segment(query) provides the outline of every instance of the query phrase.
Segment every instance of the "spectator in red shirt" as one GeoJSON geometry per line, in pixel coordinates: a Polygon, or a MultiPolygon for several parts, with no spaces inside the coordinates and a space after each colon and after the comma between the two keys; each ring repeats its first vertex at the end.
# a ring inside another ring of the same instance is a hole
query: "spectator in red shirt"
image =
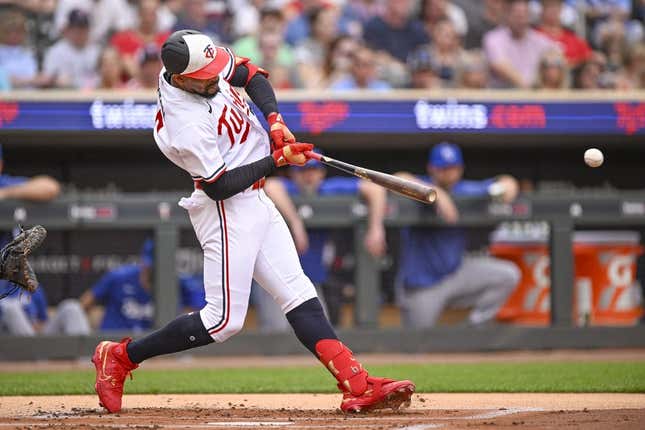
{"type": "Polygon", "coordinates": [[[144,46],[153,43],[160,48],[169,35],[169,31],[158,31],[157,10],[160,5],[159,0],[140,0],[138,8],[139,20],[139,28],[122,31],[115,34],[112,38],[110,43],[118,51],[121,56],[128,75],[131,79],[139,75],[139,55],[144,46]]]}
{"type": "Polygon", "coordinates": [[[563,0],[542,0],[542,14],[540,23],[537,30],[560,45],[566,58],[571,66],[576,66],[587,60],[591,54],[591,50],[587,42],[583,39],[579,37],[573,32],[563,27],[560,20],[560,16],[563,4],[563,0]]]}

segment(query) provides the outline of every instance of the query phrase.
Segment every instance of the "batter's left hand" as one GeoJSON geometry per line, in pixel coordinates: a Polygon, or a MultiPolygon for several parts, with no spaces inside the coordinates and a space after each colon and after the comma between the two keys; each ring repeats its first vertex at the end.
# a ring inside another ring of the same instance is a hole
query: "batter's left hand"
{"type": "Polygon", "coordinates": [[[294,136],[287,126],[283,119],[281,114],[275,112],[268,115],[267,120],[270,127],[270,136],[273,151],[283,148],[286,145],[296,141],[294,136]]]}
{"type": "Polygon", "coordinates": [[[376,227],[371,227],[367,230],[364,241],[364,244],[368,252],[374,257],[384,257],[387,246],[386,243],[385,229],[381,226],[376,227]]]}

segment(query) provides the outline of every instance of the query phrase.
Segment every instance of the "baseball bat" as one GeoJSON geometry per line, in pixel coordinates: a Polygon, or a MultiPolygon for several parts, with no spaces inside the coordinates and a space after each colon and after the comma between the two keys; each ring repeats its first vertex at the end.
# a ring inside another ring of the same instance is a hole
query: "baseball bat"
{"type": "Polygon", "coordinates": [[[363,168],[316,153],[312,151],[307,151],[306,155],[310,158],[317,160],[327,165],[363,179],[370,181],[396,193],[423,203],[430,204],[435,202],[437,195],[435,189],[426,185],[381,172],[363,168]]]}

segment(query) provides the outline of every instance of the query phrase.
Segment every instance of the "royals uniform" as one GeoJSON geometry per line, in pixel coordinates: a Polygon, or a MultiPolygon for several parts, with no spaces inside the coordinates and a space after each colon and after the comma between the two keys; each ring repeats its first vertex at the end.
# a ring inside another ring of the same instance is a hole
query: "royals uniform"
{"type": "MultiPolygon", "coordinates": [[[[140,281],[141,269],[140,265],[126,265],[107,272],[92,288],[92,293],[97,303],[105,305],[105,313],[100,326],[101,330],[124,330],[140,331],[152,328],[154,313],[154,305],[150,292],[142,286],[140,281]]],[[[180,295],[180,306],[184,308],[200,309],[205,305],[204,292],[201,280],[196,276],[183,275],[179,277],[180,295]]]]}
{"type": "MultiPolygon", "coordinates": [[[[493,318],[519,280],[519,271],[513,263],[489,257],[465,257],[466,245],[466,237],[462,228],[445,226],[440,228],[404,228],[401,232],[401,248],[399,268],[397,279],[400,287],[399,294],[403,322],[406,326],[416,328],[428,328],[434,325],[446,306],[473,307],[468,317],[471,324],[481,324],[493,318]]],[[[463,157],[458,146],[445,142],[435,146],[430,153],[429,163],[433,168],[463,167],[463,157]]],[[[476,181],[459,179],[448,192],[455,197],[488,197],[491,186],[495,183],[495,178],[476,181]]],[[[418,179],[426,183],[432,183],[432,178],[418,175],[418,179]]]]}
{"type": "Polygon", "coordinates": [[[243,327],[253,278],[275,299],[285,314],[316,295],[315,287],[303,272],[287,226],[278,211],[262,189],[262,180],[245,190],[225,200],[213,201],[200,187],[205,182],[215,182],[224,171],[257,161],[269,155],[270,146],[267,134],[241,94],[228,83],[235,70],[235,57],[227,49],[228,59],[219,76],[219,91],[211,98],[189,93],[173,86],[164,78],[165,68],[161,71],[159,79],[158,104],[159,109],[154,130],[155,141],[166,157],[189,174],[195,183],[195,190],[190,197],[181,199],[179,205],[187,210],[196,234],[204,253],[204,281],[207,305],[199,312],[203,323],[215,341],[222,342],[239,331],[243,327]]]}
{"type": "MultiPolygon", "coordinates": [[[[466,239],[464,229],[457,227],[442,227],[440,228],[405,228],[401,230],[401,252],[399,273],[398,277],[404,287],[409,289],[430,288],[457,270],[461,264],[466,248],[466,239]]],[[[461,180],[449,191],[453,197],[487,197],[489,186],[495,182],[494,178],[479,181],[461,180]]],[[[432,179],[428,176],[416,176],[419,180],[425,183],[432,184],[432,179]]]]}
{"type": "Polygon", "coordinates": [[[29,179],[25,177],[7,175],[5,174],[0,174],[0,188],[4,188],[6,187],[20,185],[28,181],[29,179]]]}

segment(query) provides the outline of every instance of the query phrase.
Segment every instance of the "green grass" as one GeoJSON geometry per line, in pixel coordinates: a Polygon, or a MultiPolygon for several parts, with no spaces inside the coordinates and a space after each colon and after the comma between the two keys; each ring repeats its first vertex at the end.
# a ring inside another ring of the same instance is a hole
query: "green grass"
{"type": "MultiPolygon", "coordinates": [[[[371,374],[410,379],[416,383],[418,392],[616,392],[645,393],[645,362],[556,362],[552,363],[508,363],[400,365],[382,366],[370,366],[371,374]]],[[[281,368],[161,370],[137,370],[134,374],[135,380],[126,382],[126,393],[132,393],[331,393],[336,392],[334,381],[321,366],[281,368]]],[[[40,395],[93,394],[94,371],[24,372],[0,372],[0,395],[40,395]]]]}

